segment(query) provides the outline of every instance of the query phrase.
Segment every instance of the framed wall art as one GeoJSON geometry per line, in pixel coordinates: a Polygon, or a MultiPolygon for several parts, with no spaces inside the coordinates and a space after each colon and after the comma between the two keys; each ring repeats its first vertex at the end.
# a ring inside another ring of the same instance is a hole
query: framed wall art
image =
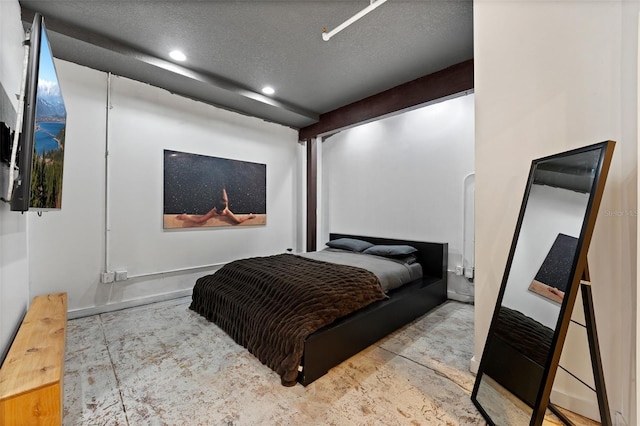
{"type": "Polygon", "coordinates": [[[542,296],[558,303],[562,303],[565,292],[572,278],[569,273],[571,264],[574,258],[578,242],[578,238],[559,233],[553,243],[534,279],[528,289],[542,296]]]}
{"type": "Polygon", "coordinates": [[[260,225],[266,225],[266,165],[262,164],[215,157],[169,150],[164,150],[164,178],[163,225],[164,229],[260,225]]]}

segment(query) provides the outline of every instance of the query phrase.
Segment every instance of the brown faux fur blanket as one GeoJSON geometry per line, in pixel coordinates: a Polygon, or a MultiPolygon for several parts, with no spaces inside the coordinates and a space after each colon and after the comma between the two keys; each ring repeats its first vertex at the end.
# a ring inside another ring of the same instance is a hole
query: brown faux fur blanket
{"type": "Polygon", "coordinates": [[[495,328],[496,336],[502,339],[520,352],[541,366],[545,366],[550,352],[550,347],[552,342],[554,331],[535,320],[527,316],[516,310],[501,306],[495,328]]]}
{"type": "Polygon", "coordinates": [[[304,342],[307,336],[326,325],[375,301],[386,298],[375,275],[364,269],[318,261],[289,254],[243,259],[227,264],[215,273],[198,279],[193,291],[193,298],[190,308],[215,323],[237,342],[245,347],[262,362],[279,374],[285,387],[295,385],[303,352],[304,342]]]}

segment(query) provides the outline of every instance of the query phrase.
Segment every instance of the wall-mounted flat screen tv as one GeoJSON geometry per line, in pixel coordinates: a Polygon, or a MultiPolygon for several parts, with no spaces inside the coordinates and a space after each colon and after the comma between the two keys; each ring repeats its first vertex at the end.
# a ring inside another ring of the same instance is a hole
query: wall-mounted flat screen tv
{"type": "Polygon", "coordinates": [[[31,30],[29,44],[29,52],[25,85],[23,122],[18,147],[18,174],[14,184],[11,200],[11,210],[17,211],[38,210],[61,210],[64,154],[65,146],[66,120],[67,116],[43,17],[36,12],[31,30]]]}

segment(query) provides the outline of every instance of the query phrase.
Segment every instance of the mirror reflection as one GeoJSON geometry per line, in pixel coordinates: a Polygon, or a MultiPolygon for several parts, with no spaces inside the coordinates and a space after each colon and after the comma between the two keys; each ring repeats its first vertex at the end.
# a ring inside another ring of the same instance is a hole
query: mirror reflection
{"type": "Polygon", "coordinates": [[[491,423],[502,425],[525,425],[530,423],[540,389],[544,386],[545,372],[553,352],[552,342],[560,322],[560,312],[574,277],[577,251],[588,210],[590,198],[604,145],[600,144],[589,150],[561,154],[532,162],[531,172],[511,253],[493,321],[491,325],[472,398],[491,423]]]}
{"type": "MultiPolygon", "coordinates": [[[[570,278],[575,250],[582,226],[590,194],[533,182],[528,201],[502,302],[502,305],[520,312],[551,329],[555,328],[560,310],[562,299],[570,278]],[[567,247],[573,248],[567,251],[567,247]]],[[[534,177],[539,174],[537,168],[534,177]]]]}

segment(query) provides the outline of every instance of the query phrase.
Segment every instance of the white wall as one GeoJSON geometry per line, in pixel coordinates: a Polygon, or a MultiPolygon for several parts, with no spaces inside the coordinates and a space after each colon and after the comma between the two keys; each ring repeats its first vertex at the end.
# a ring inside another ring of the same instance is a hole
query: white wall
{"type": "Polygon", "coordinates": [[[325,224],[324,235],[319,236],[320,244],[326,242],[329,232],[336,232],[441,242],[449,242],[449,270],[461,265],[463,217],[464,178],[474,172],[474,123],[473,118],[474,94],[459,97],[346,130],[328,138],[322,144],[322,213],[325,224]]]}
{"type": "MultiPolygon", "coordinates": [[[[587,2],[542,2],[532,1],[500,2],[477,0],[474,4],[474,34],[476,117],[476,302],[475,362],[480,359],[508,253],[531,160],[565,150],[610,139],[618,142],[589,253],[589,259],[604,371],[612,411],[629,424],[637,424],[635,385],[636,246],[637,226],[637,110],[638,2],[605,1],[587,2]],[[604,215],[605,211],[623,212],[621,216],[604,215]]],[[[562,358],[574,364],[589,363],[588,354],[568,342],[562,358]]]]}
{"type": "Polygon", "coordinates": [[[297,205],[296,192],[298,144],[296,131],[282,126],[212,107],[145,84],[118,77],[111,77],[111,106],[108,124],[106,120],[107,74],[62,61],[55,61],[68,113],[62,211],[29,215],[30,275],[33,294],[64,290],[68,292],[71,316],[103,310],[110,305],[121,306],[189,294],[197,278],[231,260],[242,257],[278,253],[295,246],[297,205]],[[163,230],[163,149],[173,150],[267,164],[267,226],[172,230],[163,230]],[[99,277],[106,261],[106,270],[127,270],[130,280],[101,285],[99,277]],[[108,196],[105,210],[105,155],[106,127],[109,149],[107,178],[108,196]]]}
{"type": "MultiPolygon", "coordinates": [[[[20,18],[20,6],[17,0],[1,1],[0,4],[0,81],[7,96],[9,104],[14,108],[10,115],[14,116],[18,106],[18,100],[16,95],[20,93],[20,88],[23,70],[24,50],[22,43],[25,37],[20,18]]],[[[4,113],[0,115],[0,121],[5,121],[6,117],[4,113]]],[[[10,125],[12,129],[16,123],[11,122],[10,125]]]]}
{"type": "MultiPolygon", "coordinates": [[[[29,302],[29,293],[27,251],[27,224],[25,216],[15,212],[10,212],[8,203],[0,202],[0,361],[3,360],[13,337],[21,321],[29,302]]],[[[20,92],[21,77],[23,66],[23,54],[22,43],[24,36],[20,19],[20,8],[18,0],[0,1],[0,84],[13,103],[13,109],[17,108],[17,101],[13,95],[20,92]]],[[[7,183],[4,179],[0,179],[0,192],[6,197],[7,183]]],[[[15,116],[15,111],[8,115],[15,116]]],[[[10,123],[13,128],[16,123],[10,123]]]]}

